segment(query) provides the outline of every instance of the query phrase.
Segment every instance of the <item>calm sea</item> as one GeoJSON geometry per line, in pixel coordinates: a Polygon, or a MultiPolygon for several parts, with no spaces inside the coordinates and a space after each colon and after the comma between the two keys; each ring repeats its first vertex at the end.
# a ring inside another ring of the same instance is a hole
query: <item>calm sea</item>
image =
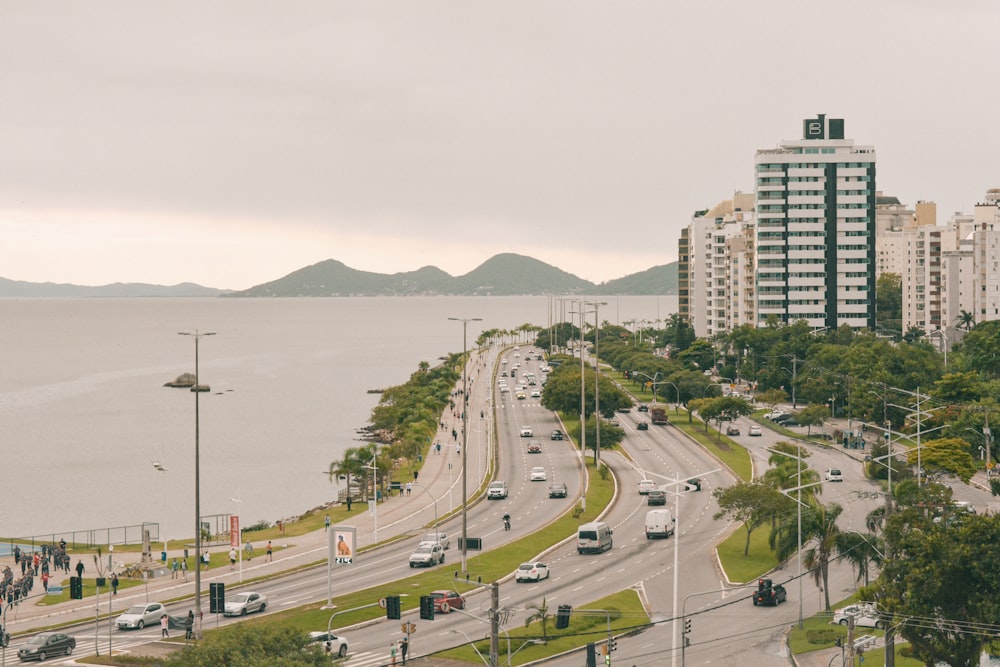
{"type": "MultiPolygon", "coordinates": [[[[546,297],[261,299],[0,299],[0,535],[17,536],[157,522],[170,539],[192,536],[195,404],[192,392],[162,386],[182,373],[195,371],[195,343],[181,331],[215,332],[199,342],[199,378],[212,389],[200,396],[202,515],[240,513],[243,525],[294,515],[329,501],[338,491],[325,472],[347,447],[360,445],[354,430],[365,424],[379,396],[366,390],[402,384],[423,360],[435,366],[443,355],[463,349],[462,324],[447,318],[483,318],[468,325],[469,347],[484,329],[512,329],[526,323],[547,326],[553,301],[546,297]]],[[[605,297],[599,319],[612,323],[661,319],[676,311],[677,297],[605,297]]]]}

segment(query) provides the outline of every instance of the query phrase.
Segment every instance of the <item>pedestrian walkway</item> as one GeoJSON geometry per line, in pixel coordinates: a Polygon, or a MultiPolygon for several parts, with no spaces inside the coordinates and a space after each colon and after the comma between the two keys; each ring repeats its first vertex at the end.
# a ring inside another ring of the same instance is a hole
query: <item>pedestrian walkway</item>
{"type": "MultiPolygon", "coordinates": [[[[445,448],[437,455],[433,448],[423,459],[417,477],[412,483],[412,495],[397,494],[384,498],[374,510],[356,503],[347,518],[334,524],[355,527],[356,546],[362,552],[376,544],[408,535],[418,535],[461,505],[462,494],[461,477],[462,460],[455,447],[445,448]]],[[[467,441],[466,461],[469,498],[480,487],[492,464],[491,439],[491,412],[487,407],[496,350],[488,350],[484,356],[472,350],[467,371],[470,397],[469,435],[463,438],[461,412],[446,406],[441,419],[441,434],[458,431],[457,442],[467,441]]],[[[224,557],[228,565],[201,571],[202,608],[207,610],[209,583],[220,582],[232,587],[242,580],[271,576],[325,560],[329,533],[322,527],[317,530],[297,536],[281,536],[273,540],[273,560],[267,561],[261,539],[255,540],[255,559],[242,561],[242,571],[228,568],[229,543],[211,548],[216,564],[224,557]]],[[[37,605],[44,595],[40,581],[36,581],[30,596],[6,610],[6,628],[13,635],[42,627],[94,619],[94,597],[51,605],[37,605]]],[[[169,564],[174,557],[183,558],[183,551],[168,551],[167,559],[143,585],[120,589],[113,601],[113,613],[118,613],[133,603],[176,598],[194,594],[195,578],[193,570],[185,577],[171,578],[169,564]]],[[[97,603],[101,614],[107,614],[108,596],[103,593],[97,603]]],[[[0,558],[0,566],[9,563],[13,570],[13,558],[0,558]]],[[[91,565],[90,556],[73,555],[74,562],[84,556],[91,565]]],[[[93,577],[93,567],[88,567],[85,577],[93,577]]],[[[462,389],[462,378],[455,386],[456,393],[462,389]]],[[[459,393],[456,407],[462,404],[459,393]]]]}

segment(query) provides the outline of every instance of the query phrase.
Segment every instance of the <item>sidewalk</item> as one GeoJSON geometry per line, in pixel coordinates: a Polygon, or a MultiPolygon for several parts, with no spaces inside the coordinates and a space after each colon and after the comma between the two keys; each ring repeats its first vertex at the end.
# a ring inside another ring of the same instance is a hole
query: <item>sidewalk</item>
{"type": "MultiPolygon", "coordinates": [[[[362,552],[375,544],[410,535],[419,536],[437,519],[461,505],[461,459],[454,446],[444,447],[438,455],[432,448],[424,458],[410,496],[403,493],[384,498],[374,514],[363,504],[355,503],[348,518],[333,524],[356,527],[357,548],[362,552]]],[[[322,528],[299,536],[282,536],[271,540],[274,547],[273,560],[267,562],[264,547],[267,540],[254,539],[254,558],[242,562],[243,581],[278,574],[324,561],[326,557],[328,533],[322,528]]],[[[13,636],[42,627],[95,619],[95,600],[93,596],[49,606],[36,604],[45,597],[40,578],[36,577],[30,596],[6,610],[6,628],[13,636]]],[[[117,614],[132,604],[194,595],[195,573],[188,570],[186,579],[170,577],[169,564],[174,557],[183,558],[183,549],[167,552],[167,559],[145,585],[122,588],[113,600],[113,613],[117,614]]],[[[492,459],[489,447],[490,438],[471,437],[492,427],[491,415],[486,412],[481,420],[478,407],[470,410],[466,457],[469,497],[479,488],[492,459]]],[[[489,367],[491,353],[485,357],[472,351],[468,372],[471,406],[485,406],[493,369],[489,367]]],[[[239,566],[234,570],[224,566],[201,571],[202,608],[207,612],[209,583],[222,582],[228,586],[237,586],[241,577],[239,566]]],[[[457,442],[462,443],[462,419],[446,406],[441,418],[444,428],[437,432],[443,445],[454,427],[458,434],[457,442]]],[[[93,562],[89,554],[72,554],[73,564],[83,557],[87,566],[85,577],[93,577],[93,562]]],[[[210,548],[215,563],[227,558],[229,544],[210,548]]],[[[108,612],[108,596],[103,592],[97,605],[102,616],[108,612]]],[[[9,564],[14,571],[13,557],[0,559],[0,566],[9,564]]],[[[456,395],[455,404],[461,407],[461,395],[456,395]]],[[[53,575],[55,582],[68,575],[53,575]]],[[[456,392],[462,388],[461,378],[456,385],[456,392]]]]}

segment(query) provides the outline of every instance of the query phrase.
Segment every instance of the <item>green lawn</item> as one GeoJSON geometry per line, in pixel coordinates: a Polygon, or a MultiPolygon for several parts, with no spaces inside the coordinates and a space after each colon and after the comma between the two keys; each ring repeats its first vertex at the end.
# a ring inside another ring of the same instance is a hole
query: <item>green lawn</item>
{"type": "Polygon", "coordinates": [[[751,533],[748,555],[743,555],[746,544],[746,532],[741,524],[732,535],[718,545],[717,550],[721,564],[729,580],[733,582],[750,582],[775,568],[779,564],[774,553],[770,548],[768,542],[770,527],[766,526],[759,527],[751,533]]]}

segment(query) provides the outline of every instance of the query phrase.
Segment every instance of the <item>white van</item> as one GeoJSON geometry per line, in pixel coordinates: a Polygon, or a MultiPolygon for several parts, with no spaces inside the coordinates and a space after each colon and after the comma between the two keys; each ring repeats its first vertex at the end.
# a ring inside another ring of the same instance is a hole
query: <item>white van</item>
{"type": "Polygon", "coordinates": [[[581,525],[578,530],[577,550],[579,554],[590,553],[600,553],[612,549],[612,531],[609,525],[604,522],[592,522],[581,525]]]}
{"type": "Polygon", "coordinates": [[[645,532],[647,539],[672,536],[675,530],[675,520],[672,516],[671,510],[667,509],[648,510],[645,521],[645,532]]]}

